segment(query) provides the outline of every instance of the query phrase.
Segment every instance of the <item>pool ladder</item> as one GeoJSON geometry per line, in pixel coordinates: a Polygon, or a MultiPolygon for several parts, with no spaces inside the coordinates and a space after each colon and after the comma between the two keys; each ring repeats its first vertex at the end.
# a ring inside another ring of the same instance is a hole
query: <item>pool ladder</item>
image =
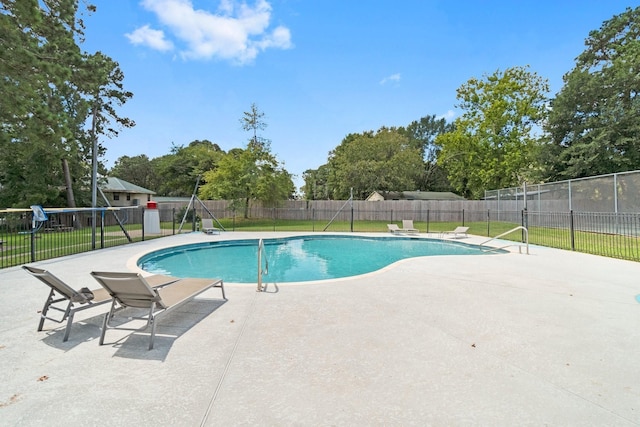
{"type": "Polygon", "coordinates": [[[258,265],[257,288],[256,292],[262,292],[264,289],[262,285],[262,276],[268,274],[268,261],[264,247],[264,243],[263,239],[259,239],[258,246],[258,265]],[[262,264],[262,259],[263,255],[265,260],[265,267],[263,271],[262,264]]]}
{"type": "MultiPolygon", "coordinates": [[[[480,243],[480,247],[491,241],[496,240],[502,237],[518,230],[523,230],[524,232],[526,248],[526,254],[529,255],[529,244],[528,231],[526,227],[522,226],[518,226],[501,234],[497,236],[480,243]]],[[[492,251],[506,248],[514,245],[509,245],[499,248],[491,248],[487,251],[492,251]]],[[[520,253],[522,253],[522,244],[517,244],[520,253]]]]}

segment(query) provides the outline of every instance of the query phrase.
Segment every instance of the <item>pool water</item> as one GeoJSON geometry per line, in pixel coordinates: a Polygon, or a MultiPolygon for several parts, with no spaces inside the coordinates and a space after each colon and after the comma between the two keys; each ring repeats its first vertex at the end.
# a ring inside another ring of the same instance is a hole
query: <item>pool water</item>
{"type": "MultiPolygon", "coordinates": [[[[444,255],[477,255],[485,253],[480,247],[459,242],[430,239],[395,237],[310,236],[264,240],[265,256],[263,254],[263,267],[266,258],[268,262],[268,275],[263,276],[263,281],[272,283],[299,282],[339,278],[363,274],[378,270],[402,259],[421,256],[444,255]]],[[[209,277],[222,278],[225,282],[240,283],[257,283],[257,264],[258,240],[237,240],[231,241],[211,242],[181,246],[161,250],[143,256],[138,262],[138,266],[144,270],[156,274],[164,274],[180,277],[209,277]]]]}

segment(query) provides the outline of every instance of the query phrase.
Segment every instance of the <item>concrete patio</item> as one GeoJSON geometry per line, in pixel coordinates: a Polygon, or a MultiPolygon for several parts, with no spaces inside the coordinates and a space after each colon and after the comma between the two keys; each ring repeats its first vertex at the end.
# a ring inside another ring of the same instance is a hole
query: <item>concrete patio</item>
{"type": "MultiPolygon", "coordinates": [[[[6,426],[116,426],[120,425],[223,426],[388,426],[547,425],[640,426],[640,264],[534,246],[530,255],[440,256],[404,260],[377,272],[352,278],[303,284],[268,285],[268,292],[257,293],[254,285],[225,283],[228,301],[220,300],[220,290],[210,290],[160,321],[154,349],[147,351],[147,335],[111,331],[104,346],[98,346],[101,320],[108,304],[78,313],[68,342],[62,342],[63,326],[47,321],[44,332],[35,331],[49,289],[18,267],[0,270],[0,424],[6,426]]],[[[284,236],[292,233],[228,233],[212,236],[192,233],[35,263],[76,287],[99,287],[88,273],[94,270],[131,271],[139,254],[158,248],[207,240],[284,236]]],[[[486,239],[470,236],[464,242],[479,242],[486,239]]]]}

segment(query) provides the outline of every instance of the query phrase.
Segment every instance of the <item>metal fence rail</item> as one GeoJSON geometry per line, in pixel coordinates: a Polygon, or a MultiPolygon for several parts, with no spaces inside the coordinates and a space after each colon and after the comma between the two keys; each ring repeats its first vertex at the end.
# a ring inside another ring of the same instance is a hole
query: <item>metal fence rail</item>
{"type": "MultiPolygon", "coordinates": [[[[353,209],[346,209],[336,214],[336,210],[316,208],[312,205],[297,203],[295,207],[281,208],[269,208],[257,207],[251,210],[248,219],[241,213],[227,208],[228,204],[217,202],[204,209],[194,209],[188,212],[184,232],[198,231],[200,218],[208,218],[212,213],[228,231],[289,231],[320,232],[328,225],[331,218],[335,217],[326,230],[330,232],[388,232],[387,223],[399,223],[404,219],[411,219],[420,232],[435,233],[452,229],[459,225],[469,226],[471,234],[494,237],[516,226],[523,226],[528,229],[529,243],[540,245],[636,261],[640,261],[640,213],[573,212],[547,212],[520,210],[498,212],[488,209],[432,209],[433,204],[426,205],[417,203],[393,205],[386,203],[354,203],[353,209]],[[390,209],[389,206],[402,206],[409,209],[390,209]]],[[[148,234],[145,229],[145,207],[97,211],[95,216],[88,210],[49,212],[49,219],[41,224],[35,232],[32,228],[32,212],[27,210],[0,210],[0,268],[12,266],[174,234],[184,215],[186,206],[160,205],[158,209],[160,221],[160,233],[148,234]],[[94,216],[96,220],[95,236],[92,225],[94,216]]],[[[510,235],[509,239],[517,239],[517,235],[510,235]]]]}
{"type": "Polygon", "coordinates": [[[67,209],[56,211],[48,211],[48,220],[37,223],[37,227],[33,227],[33,211],[24,209],[0,210],[0,268],[20,265],[32,262],[126,244],[132,242],[174,234],[174,222],[161,223],[161,233],[152,235],[145,232],[144,221],[144,208],[99,209],[94,211],[85,208],[77,210],[67,209]],[[92,224],[95,217],[96,222],[95,233],[92,224]]]}

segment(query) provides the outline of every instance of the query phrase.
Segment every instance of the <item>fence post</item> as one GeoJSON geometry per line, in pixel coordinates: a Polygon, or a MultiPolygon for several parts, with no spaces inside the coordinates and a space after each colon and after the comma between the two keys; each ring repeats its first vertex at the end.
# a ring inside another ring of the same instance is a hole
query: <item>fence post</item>
{"type": "Polygon", "coordinates": [[[487,209],[487,237],[490,237],[490,209],[487,209]]]}
{"type": "Polygon", "coordinates": [[[312,231],[315,232],[315,208],[312,208],[312,231]]]}
{"type": "Polygon", "coordinates": [[[354,213],[353,202],[351,202],[351,214],[350,229],[352,233],[355,230],[353,229],[354,223],[354,213]]]}
{"type": "Polygon", "coordinates": [[[466,225],[465,224],[465,209],[462,209],[462,226],[466,225]]]}
{"type": "Polygon", "coordinates": [[[176,223],[175,214],[176,210],[174,206],[172,209],[172,235],[175,235],[175,229],[176,223]]]}
{"type": "Polygon", "coordinates": [[[274,206],[272,209],[273,223],[273,230],[275,233],[276,229],[276,210],[274,206]]]}
{"type": "Polygon", "coordinates": [[[100,248],[103,249],[105,245],[104,244],[105,226],[104,221],[105,211],[103,210],[101,211],[100,222],[101,220],[100,229],[100,248]]]}
{"type": "Polygon", "coordinates": [[[145,232],[144,221],[144,217],[145,207],[143,206],[140,208],[142,209],[141,214],[141,238],[143,242],[145,239],[145,232]]]}
{"type": "MultiPolygon", "coordinates": [[[[31,255],[31,262],[35,262],[36,260],[36,238],[34,230],[34,227],[32,226],[30,235],[31,255]]],[[[34,224],[34,220],[32,219],[31,223],[34,224]]]]}
{"type": "Polygon", "coordinates": [[[570,224],[570,234],[571,250],[575,252],[575,236],[574,223],[573,210],[570,210],[569,214],[570,224]]]}
{"type": "Polygon", "coordinates": [[[426,228],[426,232],[429,233],[430,217],[430,209],[427,209],[427,215],[426,228]]]}

